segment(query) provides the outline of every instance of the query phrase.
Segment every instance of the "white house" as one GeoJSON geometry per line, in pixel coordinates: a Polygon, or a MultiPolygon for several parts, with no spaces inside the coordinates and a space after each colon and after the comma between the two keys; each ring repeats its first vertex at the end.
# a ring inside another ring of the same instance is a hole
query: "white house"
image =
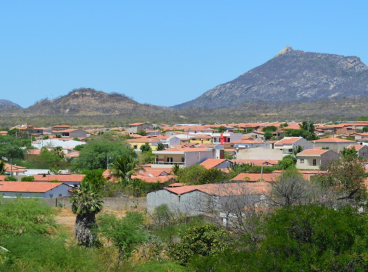
{"type": "Polygon", "coordinates": [[[298,148],[298,146],[302,147],[303,150],[310,149],[314,148],[313,147],[313,143],[310,142],[301,137],[286,137],[281,140],[275,143],[274,145],[274,149],[278,149],[283,151],[283,154],[284,156],[292,154],[294,149],[298,148]]]}

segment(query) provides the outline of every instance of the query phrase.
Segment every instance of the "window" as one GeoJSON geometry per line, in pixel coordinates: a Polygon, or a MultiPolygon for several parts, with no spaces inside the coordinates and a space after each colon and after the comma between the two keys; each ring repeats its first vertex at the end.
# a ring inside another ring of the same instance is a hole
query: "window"
{"type": "Polygon", "coordinates": [[[304,159],[300,159],[300,162],[301,164],[304,163],[304,159]]]}
{"type": "Polygon", "coordinates": [[[317,164],[317,160],[315,159],[313,159],[313,166],[316,166],[317,164]]]}
{"type": "Polygon", "coordinates": [[[136,149],[137,149],[137,145],[134,145],[133,148],[136,149]]]}

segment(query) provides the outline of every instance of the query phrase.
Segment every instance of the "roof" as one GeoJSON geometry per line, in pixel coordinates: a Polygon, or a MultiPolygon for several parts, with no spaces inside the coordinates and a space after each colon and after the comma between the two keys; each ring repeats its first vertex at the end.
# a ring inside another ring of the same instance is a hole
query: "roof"
{"type": "Polygon", "coordinates": [[[130,127],[139,126],[144,124],[146,123],[134,123],[129,125],[130,127]]]}
{"type": "Polygon", "coordinates": [[[297,154],[298,155],[320,155],[324,153],[329,151],[329,149],[313,148],[315,149],[308,149],[304,150],[297,154]]]}
{"type": "Polygon", "coordinates": [[[257,166],[261,166],[263,162],[264,165],[277,165],[279,161],[280,160],[273,160],[255,159],[234,159],[230,160],[234,163],[239,164],[251,164],[257,166]]]}
{"type": "Polygon", "coordinates": [[[354,147],[356,151],[357,151],[364,147],[364,145],[352,145],[354,144],[350,145],[346,148],[352,149],[354,147]]]}
{"type": "Polygon", "coordinates": [[[178,195],[182,195],[191,192],[195,191],[199,191],[210,195],[225,196],[234,195],[257,194],[266,194],[270,190],[271,186],[268,182],[261,182],[249,183],[243,182],[245,183],[236,183],[216,184],[194,185],[178,187],[170,188],[165,187],[164,189],[170,192],[178,195]]]}
{"type": "Polygon", "coordinates": [[[275,143],[276,146],[281,145],[290,145],[299,140],[303,138],[301,137],[286,137],[281,140],[275,143]]]}
{"type": "Polygon", "coordinates": [[[344,139],[336,138],[323,138],[325,139],[314,140],[313,143],[355,143],[355,141],[348,140],[344,139]]]}
{"type": "MultiPolygon", "coordinates": [[[[254,182],[256,182],[260,180],[261,178],[261,173],[241,173],[232,179],[232,181],[254,182]]],[[[263,173],[262,176],[262,180],[268,182],[274,182],[276,181],[279,174],[269,173],[263,173]]]]}
{"type": "Polygon", "coordinates": [[[19,192],[40,193],[44,193],[57,187],[63,184],[61,183],[40,182],[0,182],[0,192],[19,192]]]}
{"type": "Polygon", "coordinates": [[[56,180],[62,182],[82,182],[85,176],[85,175],[74,174],[72,175],[64,174],[66,175],[61,174],[59,175],[33,175],[34,177],[34,181],[48,182],[51,181],[56,180]]]}
{"type": "Polygon", "coordinates": [[[228,160],[226,159],[208,159],[199,164],[203,166],[207,169],[211,169],[224,162],[228,160]]]}

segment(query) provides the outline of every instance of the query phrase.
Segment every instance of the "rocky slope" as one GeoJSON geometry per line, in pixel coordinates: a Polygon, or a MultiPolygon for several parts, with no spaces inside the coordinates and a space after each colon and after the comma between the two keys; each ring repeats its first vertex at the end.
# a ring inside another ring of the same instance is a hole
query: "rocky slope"
{"type": "Polygon", "coordinates": [[[164,108],[145,104],[141,104],[124,95],[116,93],[108,94],[104,92],[88,88],[80,88],[72,91],[68,94],[59,98],[52,100],[43,100],[35,104],[24,110],[24,114],[39,115],[103,115],[126,114],[130,115],[139,114],[143,115],[160,112],[164,110],[164,108]]]}
{"type": "Polygon", "coordinates": [[[12,110],[21,109],[21,105],[20,107],[19,105],[8,100],[2,99],[0,99],[0,111],[7,110],[12,110]]]}
{"type": "Polygon", "coordinates": [[[368,67],[357,57],[348,57],[337,55],[306,52],[294,50],[290,47],[286,47],[273,58],[264,64],[253,69],[245,73],[232,81],[220,85],[208,91],[196,99],[176,106],[177,109],[190,108],[204,108],[211,109],[233,107],[244,103],[261,101],[269,103],[302,102],[306,102],[344,97],[368,97],[368,67]]]}

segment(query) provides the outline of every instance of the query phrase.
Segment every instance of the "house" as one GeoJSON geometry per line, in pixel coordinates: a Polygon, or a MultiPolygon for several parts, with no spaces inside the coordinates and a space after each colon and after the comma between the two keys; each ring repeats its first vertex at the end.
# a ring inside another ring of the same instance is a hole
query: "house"
{"type": "Polygon", "coordinates": [[[52,131],[61,131],[70,129],[70,126],[66,125],[57,125],[52,127],[52,131]]]}
{"type": "Polygon", "coordinates": [[[31,133],[38,135],[52,135],[52,129],[50,128],[33,128],[33,132],[31,133]]]}
{"type": "Polygon", "coordinates": [[[236,155],[236,159],[247,160],[282,160],[283,156],[283,151],[280,149],[273,149],[261,147],[260,147],[255,148],[243,149],[237,151],[236,155]]]}
{"type": "Polygon", "coordinates": [[[87,132],[83,130],[79,129],[66,129],[68,130],[63,130],[53,131],[53,134],[56,135],[61,135],[62,137],[73,138],[78,138],[83,139],[87,137],[87,132]]]}
{"type": "Polygon", "coordinates": [[[336,152],[339,153],[345,148],[347,148],[349,145],[356,144],[356,142],[349,140],[337,138],[324,138],[326,139],[322,139],[311,141],[314,143],[314,147],[317,148],[327,148],[336,152]]]}
{"type": "Polygon", "coordinates": [[[309,142],[303,138],[301,137],[286,137],[279,141],[274,144],[274,149],[277,149],[282,150],[284,156],[292,154],[294,150],[296,150],[299,146],[304,150],[313,148],[313,143],[309,142]]]}
{"type": "Polygon", "coordinates": [[[242,205],[260,203],[267,198],[267,195],[271,188],[270,184],[266,182],[256,182],[252,183],[248,182],[242,183],[209,184],[202,185],[173,187],[167,187],[157,191],[148,193],[147,196],[147,208],[148,212],[153,212],[155,208],[165,203],[172,211],[192,215],[196,215],[205,213],[209,213],[212,211],[222,210],[234,201],[242,198],[242,205]]]}
{"type": "Polygon", "coordinates": [[[211,143],[214,144],[221,144],[222,140],[225,143],[235,142],[237,141],[241,141],[242,135],[241,133],[226,132],[224,133],[214,133],[211,135],[212,139],[211,143]]]}
{"type": "Polygon", "coordinates": [[[77,186],[82,182],[85,176],[86,175],[76,174],[70,174],[72,175],[66,174],[51,175],[47,175],[43,174],[45,175],[33,175],[34,179],[34,182],[53,182],[57,181],[68,185],[77,186]]]}
{"type": "Polygon", "coordinates": [[[213,158],[224,159],[224,153],[223,146],[218,145],[212,148],[171,148],[166,150],[158,151],[152,151],[155,156],[155,161],[151,163],[153,168],[163,168],[172,167],[177,164],[183,167],[188,167],[193,165],[198,164],[208,159],[213,158]]]}
{"type": "Polygon", "coordinates": [[[363,142],[368,141],[368,133],[358,133],[354,134],[355,141],[363,142]]]}
{"type": "Polygon", "coordinates": [[[256,166],[263,166],[261,165],[270,166],[274,166],[278,164],[279,162],[279,160],[275,160],[255,159],[233,159],[230,161],[234,164],[248,164],[256,166]]]}
{"type": "Polygon", "coordinates": [[[212,159],[212,158],[206,160],[199,164],[205,167],[207,169],[214,169],[212,168],[219,169],[226,169],[231,168],[232,163],[230,160],[224,159],[212,159]]]}
{"type": "Polygon", "coordinates": [[[366,145],[350,145],[346,148],[354,148],[357,152],[359,157],[366,159],[368,159],[368,146],[366,145]]]}
{"type": "Polygon", "coordinates": [[[32,142],[32,146],[37,149],[42,149],[42,147],[57,147],[59,146],[63,148],[64,149],[70,148],[74,149],[77,145],[81,145],[86,144],[86,142],[80,141],[76,141],[70,138],[69,139],[65,138],[56,138],[54,139],[40,140],[34,141],[32,142]]]}
{"type": "Polygon", "coordinates": [[[327,166],[328,163],[332,161],[340,159],[339,158],[339,154],[336,152],[332,150],[326,149],[316,148],[314,149],[310,149],[304,150],[296,155],[297,161],[296,167],[299,169],[310,170],[319,170],[321,166],[327,166]]]}
{"type": "Polygon", "coordinates": [[[261,182],[259,181],[268,182],[273,182],[277,181],[279,174],[269,173],[241,173],[235,177],[230,181],[235,182],[261,182]]]}
{"type": "Polygon", "coordinates": [[[254,148],[261,147],[266,148],[270,148],[270,143],[266,142],[249,140],[238,140],[240,141],[236,141],[228,143],[230,146],[235,148],[236,149],[241,149],[254,148]]]}
{"type": "Polygon", "coordinates": [[[140,151],[141,146],[143,146],[147,143],[148,143],[152,151],[157,150],[158,143],[162,143],[166,149],[167,148],[177,146],[181,144],[180,138],[179,138],[175,136],[170,137],[168,136],[149,136],[147,137],[143,136],[145,137],[141,137],[134,139],[128,139],[127,142],[131,147],[132,148],[137,151],[140,151]]]}
{"type": "Polygon", "coordinates": [[[128,127],[129,134],[135,134],[140,131],[143,130],[153,130],[153,126],[152,124],[144,123],[133,123],[135,124],[130,124],[128,127]]]}
{"type": "Polygon", "coordinates": [[[61,183],[39,182],[0,182],[0,194],[5,198],[14,198],[19,196],[24,197],[52,198],[64,196],[70,196],[70,191],[69,193],[70,188],[66,185],[61,183]]]}

